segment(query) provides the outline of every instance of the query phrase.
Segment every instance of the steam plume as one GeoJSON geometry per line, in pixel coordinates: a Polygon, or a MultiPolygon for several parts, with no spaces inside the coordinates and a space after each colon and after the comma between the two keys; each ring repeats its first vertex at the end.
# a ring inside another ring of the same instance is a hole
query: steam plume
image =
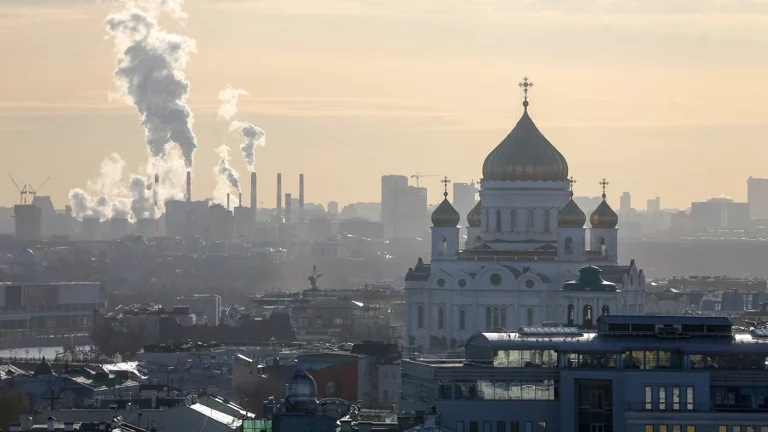
{"type": "Polygon", "coordinates": [[[237,113],[237,103],[240,96],[247,96],[248,94],[245,90],[232,88],[230,85],[219,93],[219,100],[223,102],[218,111],[218,119],[229,120],[237,113]]]}
{"type": "Polygon", "coordinates": [[[250,123],[235,121],[230,124],[230,130],[240,130],[245,139],[240,148],[246,161],[249,171],[253,171],[255,163],[255,147],[261,147],[265,146],[265,132],[260,128],[250,123]]]}
{"type": "MultiPolygon", "coordinates": [[[[135,8],[111,15],[106,20],[107,30],[114,39],[117,56],[114,78],[120,94],[124,100],[135,105],[142,119],[150,155],[157,158],[166,158],[168,145],[172,142],[180,146],[186,167],[191,167],[197,143],[193,130],[193,116],[186,101],[189,93],[189,84],[183,72],[189,56],[196,48],[194,39],[167,32],[160,28],[154,18],[147,12],[135,8]]],[[[169,10],[181,10],[179,0],[161,0],[159,4],[169,10]]],[[[138,3],[134,2],[134,6],[146,4],[146,0],[138,3]]]]}
{"type": "Polygon", "coordinates": [[[240,188],[238,174],[236,170],[230,166],[229,162],[230,158],[229,155],[230,147],[223,145],[216,149],[219,155],[219,163],[216,172],[220,177],[220,178],[225,180],[235,189],[239,192],[240,188]]]}

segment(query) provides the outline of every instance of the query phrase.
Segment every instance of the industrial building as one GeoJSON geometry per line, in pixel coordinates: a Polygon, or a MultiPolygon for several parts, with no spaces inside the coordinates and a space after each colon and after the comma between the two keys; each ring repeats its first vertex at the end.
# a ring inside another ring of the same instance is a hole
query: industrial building
{"type": "Polygon", "coordinates": [[[71,282],[49,283],[34,282],[26,283],[0,282],[0,339],[6,332],[22,330],[54,329],[69,330],[89,330],[93,319],[94,310],[104,311],[106,304],[104,289],[99,283],[89,282],[71,282]]]}

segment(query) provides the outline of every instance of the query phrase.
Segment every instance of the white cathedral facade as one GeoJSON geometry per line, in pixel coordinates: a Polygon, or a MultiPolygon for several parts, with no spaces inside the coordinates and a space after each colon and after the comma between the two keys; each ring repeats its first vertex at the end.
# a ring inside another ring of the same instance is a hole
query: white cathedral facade
{"type": "MultiPolygon", "coordinates": [[[[632,260],[628,265],[620,265],[618,257],[618,216],[604,200],[588,218],[572,199],[572,181],[568,177],[568,166],[564,157],[540,132],[527,112],[528,102],[526,97],[524,114],[508,136],[486,157],[482,170],[480,200],[467,216],[467,241],[460,241],[459,215],[446,197],[432,214],[432,242],[430,263],[426,264],[421,260],[406,273],[405,294],[407,312],[405,316],[404,345],[425,350],[448,350],[459,347],[473,334],[485,331],[516,330],[520,327],[537,327],[551,323],[588,328],[594,326],[600,314],[644,314],[645,282],[643,273],[632,260]]],[[[523,86],[526,91],[529,83],[525,80],[523,86]]]]}

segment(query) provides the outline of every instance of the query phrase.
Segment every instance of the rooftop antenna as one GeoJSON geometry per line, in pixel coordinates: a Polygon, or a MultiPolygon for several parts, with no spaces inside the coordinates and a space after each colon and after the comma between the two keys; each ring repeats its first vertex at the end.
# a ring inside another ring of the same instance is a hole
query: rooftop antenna
{"type": "Polygon", "coordinates": [[[20,194],[20,204],[26,204],[26,202],[25,195],[29,194],[28,189],[28,185],[25,184],[22,189],[8,172],[8,174],[7,174],[19,192],[20,194]]]}

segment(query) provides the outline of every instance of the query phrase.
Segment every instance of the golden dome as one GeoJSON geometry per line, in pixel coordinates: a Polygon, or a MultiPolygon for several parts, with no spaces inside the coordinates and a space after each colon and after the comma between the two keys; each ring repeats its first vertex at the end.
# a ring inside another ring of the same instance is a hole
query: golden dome
{"type": "Polygon", "coordinates": [[[618,223],[618,215],[614,212],[605,199],[605,195],[603,195],[603,200],[590,216],[590,223],[593,228],[615,228],[618,223]]]}
{"type": "Polygon", "coordinates": [[[472,209],[467,215],[467,222],[470,227],[481,227],[482,211],[482,202],[480,199],[472,209]]]}
{"type": "Polygon", "coordinates": [[[445,198],[437,208],[432,212],[431,219],[434,227],[457,227],[460,221],[460,215],[447,199],[447,193],[445,193],[445,198]]]}
{"type": "Polygon", "coordinates": [[[566,203],[566,205],[560,209],[557,216],[558,226],[564,228],[583,228],[586,222],[586,215],[575,202],[574,202],[572,198],[566,203]]]}
{"type": "Polygon", "coordinates": [[[564,157],[546,138],[538,129],[528,114],[526,100],[524,113],[516,125],[503,141],[487,156],[483,165],[483,180],[538,181],[565,181],[568,176],[568,166],[564,157]]]}

